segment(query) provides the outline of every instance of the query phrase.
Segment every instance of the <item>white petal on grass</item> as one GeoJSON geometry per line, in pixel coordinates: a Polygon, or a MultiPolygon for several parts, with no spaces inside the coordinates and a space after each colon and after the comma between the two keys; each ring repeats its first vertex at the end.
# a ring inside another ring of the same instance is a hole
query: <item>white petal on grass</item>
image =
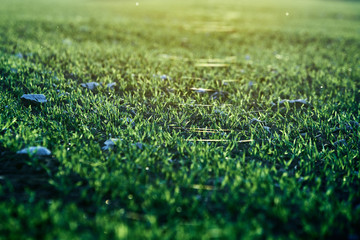
{"type": "Polygon", "coordinates": [[[292,104],[295,103],[300,103],[305,105],[309,103],[305,100],[307,99],[297,99],[295,100],[288,100],[288,102],[292,104]]]}
{"type": "Polygon", "coordinates": [[[15,57],[22,59],[23,58],[23,54],[22,53],[18,53],[14,55],[17,56],[15,57]]]}
{"type": "Polygon", "coordinates": [[[30,146],[32,147],[25,148],[18,151],[17,150],[17,154],[26,154],[38,156],[47,156],[51,155],[51,151],[44,147],[38,146],[30,146]]]}
{"type": "Polygon", "coordinates": [[[135,144],[139,149],[143,150],[143,144],[139,142],[138,142],[135,144]]]}
{"type": "Polygon", "coordinates": [[[216,91],[212,89],[198,88],[190,88],[190,90],[200,93],[212,92],[216,91]]]}
{"type": "Polygon", "coordinates": [[[106,85],[108,89],[114,89],[117,84],[114,82],[112,83],[110,83],[106,85]]]}
{"type": "Polygon", "coordinates": [[[98,86],[99,88],[100,84],[96,82],[89,82],[87,83],[82,83],[81,86],[90,90],[95,90],[98,86]]]}
{"type": "Polygon", "coordinates": [[[25,94],[21,96],[21,100],[28,103],[43,103],[47,102],[45,95],[41,94],[25,94]]]}
{"type": "Polygon", "coordinates": [[[162,80],[171,80],[173,79],[169,76],[164,74],[162,75],[158,75],[154,74],[153,77],[158,78],[160,78],[162,80]]]}
{"type": "Polygon", "coordinates": [[[171,80],[171,77],[170,77],[166,75],[162,75],[159,77],[163,80],[171,80]]]}
{"type": "Polygon", "coordinates": [[[62,92],[64,93],[61,93],[57,96],[60,98],[61,97],[65,97],[70,95],[70,93],[66,92],[62,92]]]}
{"type": "Polygon", "coordinates": [[[101,148],[103,149],[101,150],[106,150],[110,149],[114,147],[116,142],[119,141],[123,140],[121,139],[115,138],[111,138],[107,140],[104,143],[105,146],[101,148]]]}
{"type": "Polygon", "coordinates": [[[250,124],[262,123],[266,123],[265,122],[255,118],[254,118],[250,120],[250,124]]]}
{"type": "Polygon", "coordinates": [[[263,126],[263,129],[267,131],[269,133],[271,133],[270,129],[271,128],[267,126],[263,126]]]}
{"type": "Polygon", "coordinates": [[[121,118],[121,120],[126,122],[126,123],[130,124],[134,127],[135,127],[135,123],[133,119],[127,117],[125,118],[121,118]]]}
{"type": "MultiPolygon", "coordinates": [[[[277,103],[280,105],[284,105],[286,103],[293,105],[299,106],[300,105],[309,105],[308,101],[305,99],[297,99],[293,100],[283,99],[285,100],[281,100],[277,103]]],[[[272,101],[272,106],[275,107],[277,106],[277,104],[273,102],[272,101]]]]}

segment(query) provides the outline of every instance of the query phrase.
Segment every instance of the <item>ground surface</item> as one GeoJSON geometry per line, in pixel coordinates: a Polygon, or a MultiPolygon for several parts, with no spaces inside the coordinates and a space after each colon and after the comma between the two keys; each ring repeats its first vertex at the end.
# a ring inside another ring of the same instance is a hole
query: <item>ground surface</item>
{"type": "Polygon", "coordinates": [[[163,0],[123,1],[78,0],[74,1],[36,0],[32,1],[0,0],[0,239],[121,239],[125,238],[202,239],[216,238],[233,239],[359,239],[360,219],[359,145],[360,55],[360,1],[237,1],[233,0],[167,1],[163,0]],[[20,155],[15,152],[30,146],[42,146],[51,150],[52,155],[43,157],[20,155]],[[44,94],[48,102],[38,103],[21,100],[22,94],[44,94]],[[103,143],[111,138],[114,144],[107,146],[103,143]]]}

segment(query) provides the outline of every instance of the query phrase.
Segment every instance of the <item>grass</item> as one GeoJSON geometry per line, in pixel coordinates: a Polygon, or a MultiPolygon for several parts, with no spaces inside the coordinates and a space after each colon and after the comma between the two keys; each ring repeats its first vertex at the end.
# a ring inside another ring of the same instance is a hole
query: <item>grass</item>
{"type": "Polygon", "coordinates": [[[39,0],[28,2],[17,0],[2,0],[0,11],[0,195],[0,239],[261,239],[360,239],[359,155],[360,7],[359,1],[251,1],[219,0],[181,1],[145,0],[137,5],[135,1],[57,1],[39,0]],[[43,146],[52,151],[51,156],[40,157],[15,154],[19,150],[31,146],[43,146]],[[21,101],[21,95],[29,93],[46,95],[47,103],[28,105],[21,101]],[[92,91],[80,86],[89,81],[103,84],[92,91]],[[120,139],[108,150],[103,150],[104,142],[111,138],[120,139]],[[117,83],[114,89],[107,88],[108,83],[117,83]],[[293,102],[284,99],[304,101],[293,102]]]}

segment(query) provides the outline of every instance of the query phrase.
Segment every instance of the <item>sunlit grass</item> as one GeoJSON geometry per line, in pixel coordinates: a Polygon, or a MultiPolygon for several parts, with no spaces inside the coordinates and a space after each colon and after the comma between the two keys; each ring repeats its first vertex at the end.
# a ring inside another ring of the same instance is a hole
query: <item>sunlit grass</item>
{"type": "Polygon", "coordinates": [[[146,238],[181,239],[326,239],[357,239],[360,219],[359,151],[360,5],[358,1],[217,1],[153,1],[39,0],[28,2],[17,0],[2,0],[0,10],[0,218],[0,239],[142,239],[146,238]],[[44,146],[52,152],[52,156],[18,155],[17,151],[32,146],[44,146]],[[30,103],[20,99],[23,94],[45,94],[47,103],[30,103]]]}

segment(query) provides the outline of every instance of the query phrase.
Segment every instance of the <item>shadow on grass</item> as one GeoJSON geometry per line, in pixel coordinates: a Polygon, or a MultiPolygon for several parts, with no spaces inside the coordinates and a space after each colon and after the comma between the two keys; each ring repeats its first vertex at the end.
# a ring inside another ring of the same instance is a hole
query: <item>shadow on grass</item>
{"type": "Polygon", "coordinates": [[[59,162],[55,158],[51,156],[32,158],[27,155],[21,154],[17,154],[1,146],[0,147],[0,183],[2,187],[0,194],[0,202],[5,201],[10,201],[18,203],[30,203],[49,202],[52,200],[61,200],[64,204],[71,203],[75,203],[78,207],[86,212],[90,215],[95,214],[95,202],[88,197],[94,190],[89,186],[89,182],[71,170],[60,177],[57,175],[61,167],[59,162]]]}

